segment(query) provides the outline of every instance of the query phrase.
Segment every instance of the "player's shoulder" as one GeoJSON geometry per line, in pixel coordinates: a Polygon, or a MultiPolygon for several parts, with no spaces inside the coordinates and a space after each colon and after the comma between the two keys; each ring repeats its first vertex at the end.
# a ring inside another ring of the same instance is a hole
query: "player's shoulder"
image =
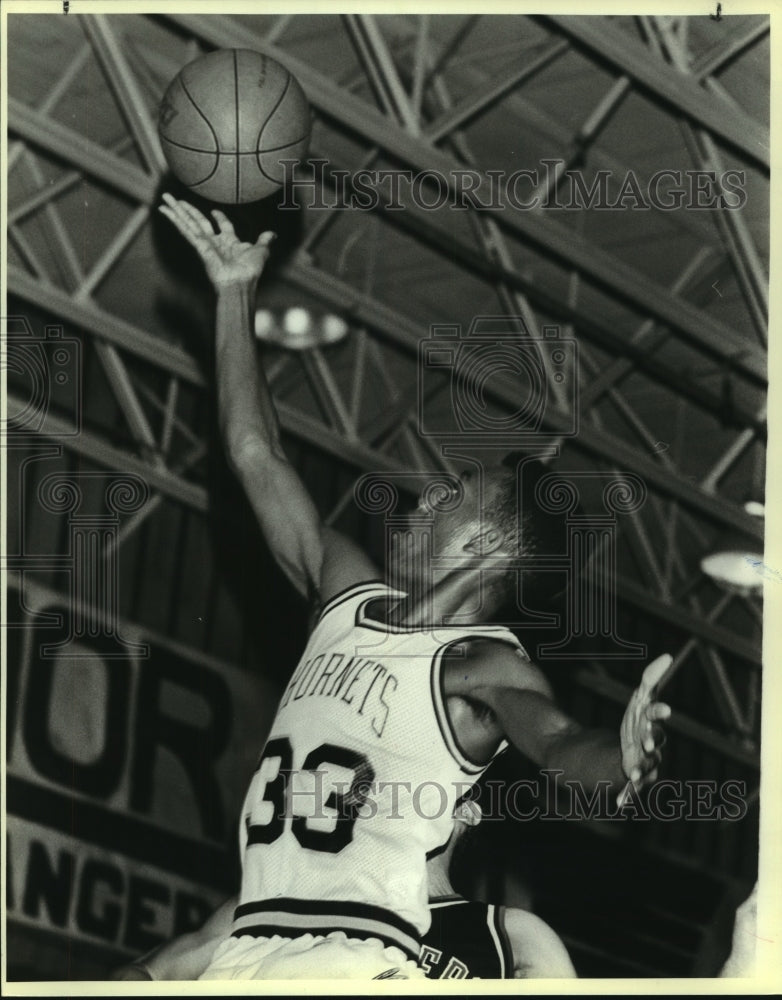
{"type": "Polygon", "coordinates": [[[551,698],[551,688],[540,668],[532,661],[524,649],[519,645],[491,638],[477,637],[462,645],[462,663],[470,664],[467,673],[476,686],[487,686],[504,687],[535,691],[551,698]]]}
{"type": "Polygon", "coordinates": [[[497,916],[511,953],[515,978],[536,978],[544,974],[547,978],[574,978],[576,973],[564,943],[555,930],[536,914],[519,908],[502,906],[497,908],[497,916]]]}

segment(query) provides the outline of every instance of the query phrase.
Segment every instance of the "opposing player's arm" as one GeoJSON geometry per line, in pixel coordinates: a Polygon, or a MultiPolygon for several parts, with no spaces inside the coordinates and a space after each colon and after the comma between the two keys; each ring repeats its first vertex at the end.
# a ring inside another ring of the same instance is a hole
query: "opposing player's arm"
{"type": "Polygon", "coordinates": [[[218,210],[212,213],[217,230],[194,206],[165,194],[161,211],[199,253],[217,294],[216,345],[218,408],[221,433],[228,460],[245,491],[275,560],[301,594],[316,602],[325,602],[335,593],[359,581],[377,576],[374,565],[357,546],[324,524],[304,484],[282,450],[277,413],[259,359],[253,332],[256,287],[270,253],[274,233],[262,233],[254,244],[239,241],[228,218],[218,210]]]}
{"type": "Polygon", "coordinates": [[[630,778],[638,787],[655,779],[659,756],[652,732],[652,722],[669,717],[670,708],[654,700],[654,688],[670,662],[670,657],[661,657],[646,669],[641,684],[631,698],[619,733],[583,727],[560,709],[554,702],[550,687],[540,671],[516,649],[494,643],[476,645],[474,655],[447,665],[445,677],[445,696],[460,696],[487,706],[495,717],[498,730],[518,749],[541,767],[562,772],[566,779],[575,780],[592,789],[601,781],[609,781],[619,791],[630,778]]]}
{"type": "Polygon", "coordinates": [[[551,927],[535,914],[516,908],[502,908],[501,918],[513,958],[513,978],[520,979],[559,978],[576,978],[576,972],[563,942],[551,927]]]}
{"type": "Polygon", "coordinates": [[[620,783],[623,779],[618,741],[615,734],[586,730],[559,708],[553,700],[551,688],[540,670],[518,651],[509,646],[490,643],[475,646],[473,655],[468,655],[461,670],[456,663],[448,666],[445,682],[445,696],[460,695],[489,708],[495,718],[498,732],[526,756],[543,768],[563,771],[566,777],[594,786],[600,779],[620,783]]]}
{"type": "Polygon", "coordinates": [[[218,944],[230,935],[237,899],[234,895],[221,905],[198,931],[183,935],[158,948],[132,963],[117,970],[112,976],[112,980],[126,980],[141,981],[145,980],[180,981],[197,980],[206,969],[218,944]]]}

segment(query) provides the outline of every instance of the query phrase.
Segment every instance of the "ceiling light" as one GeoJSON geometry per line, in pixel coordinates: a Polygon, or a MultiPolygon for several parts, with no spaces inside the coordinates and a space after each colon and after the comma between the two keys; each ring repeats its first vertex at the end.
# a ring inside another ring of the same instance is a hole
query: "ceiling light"
{"type": "MultiPolygon", "coordinates": [[[[763,586],[763,544],[753,537],[741,532],[731,532],[722,541],[718,550],[702,559],[700,564],[702,571],[714,581],[721,589],[744,597],[760,594],[763,586]]],[[[763,518],[765,510],[764,505],[756,501],[749,501],[743,506],[746,512],[758,518],[763,518]]]]}
{"type": "Polygon", "coordinates": [[[255,311],[254,326],[256,338],[269,344],[294,350],[301,350],[333,344],[345,337],[349,331],[349,326],[345,320],[334,314],[318,315],[303,307],[295,306],[287,309],[280,315],[268,309],[259,309],[255,311]]]}

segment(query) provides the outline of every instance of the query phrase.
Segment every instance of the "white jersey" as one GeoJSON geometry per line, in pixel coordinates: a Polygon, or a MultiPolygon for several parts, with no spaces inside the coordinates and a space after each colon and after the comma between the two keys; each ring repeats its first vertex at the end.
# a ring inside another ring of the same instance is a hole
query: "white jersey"
{"type": "Polygon", "coordinates": [[[339,594],[324,609],[281,700],[269,738],[245,799],[240,835],[243,870],[241,893],[234,924],[234,936],[325,934],[338,928],[355,937],[376,937],[417,957],[420,938],[430,925],[425,866],[427,853],[443,845],[451,835],[455,803],[475,782],[486,766],[469,760],[460,749],[450,727],[442,690],[442,658],[453,644],[476,638],[492,638],[521,646],[508,629],[490,626],[445,626],[429,629],[388,626],[379,620],[387,598],[403,596],[380,583],[364,583],[339,594]]]}

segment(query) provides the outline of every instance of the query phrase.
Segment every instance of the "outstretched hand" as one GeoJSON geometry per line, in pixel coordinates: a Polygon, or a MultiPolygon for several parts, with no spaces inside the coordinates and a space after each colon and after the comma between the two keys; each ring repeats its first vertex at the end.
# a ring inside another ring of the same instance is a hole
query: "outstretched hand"
{"type": "Polygon", "coordinates": [[[270,253],[270,245],[276,237],[275,233],[268,231],[261,233],[255,243],[242,242],[237,237],[231,222],[224,213],[216,209],[210,213],[217,228],[196,208],[188,202],[176,199],[168,193],[163,193],[164,204],[159,207],[160,212],[174,224],[181,234],[195,249],[203,261],[209,278],[216,289],[230,285],[254,282],[260,277],[270,253]]]}
{"type": "Polygon", "coordinates": [[[620,728],[620,741],[623,769],[629,783],[618,796],[618,804],[621,808],[628,795],[630,782],[637,790],[656,780],[662,742],[656,738],[654,724],[669,718],[672,711],[668,705],[656,700],[656,688],[672,663],[671,655],[666,654],[659,657],[645,668],[640,684],[633,693],[628,703],[620,728]]]}

